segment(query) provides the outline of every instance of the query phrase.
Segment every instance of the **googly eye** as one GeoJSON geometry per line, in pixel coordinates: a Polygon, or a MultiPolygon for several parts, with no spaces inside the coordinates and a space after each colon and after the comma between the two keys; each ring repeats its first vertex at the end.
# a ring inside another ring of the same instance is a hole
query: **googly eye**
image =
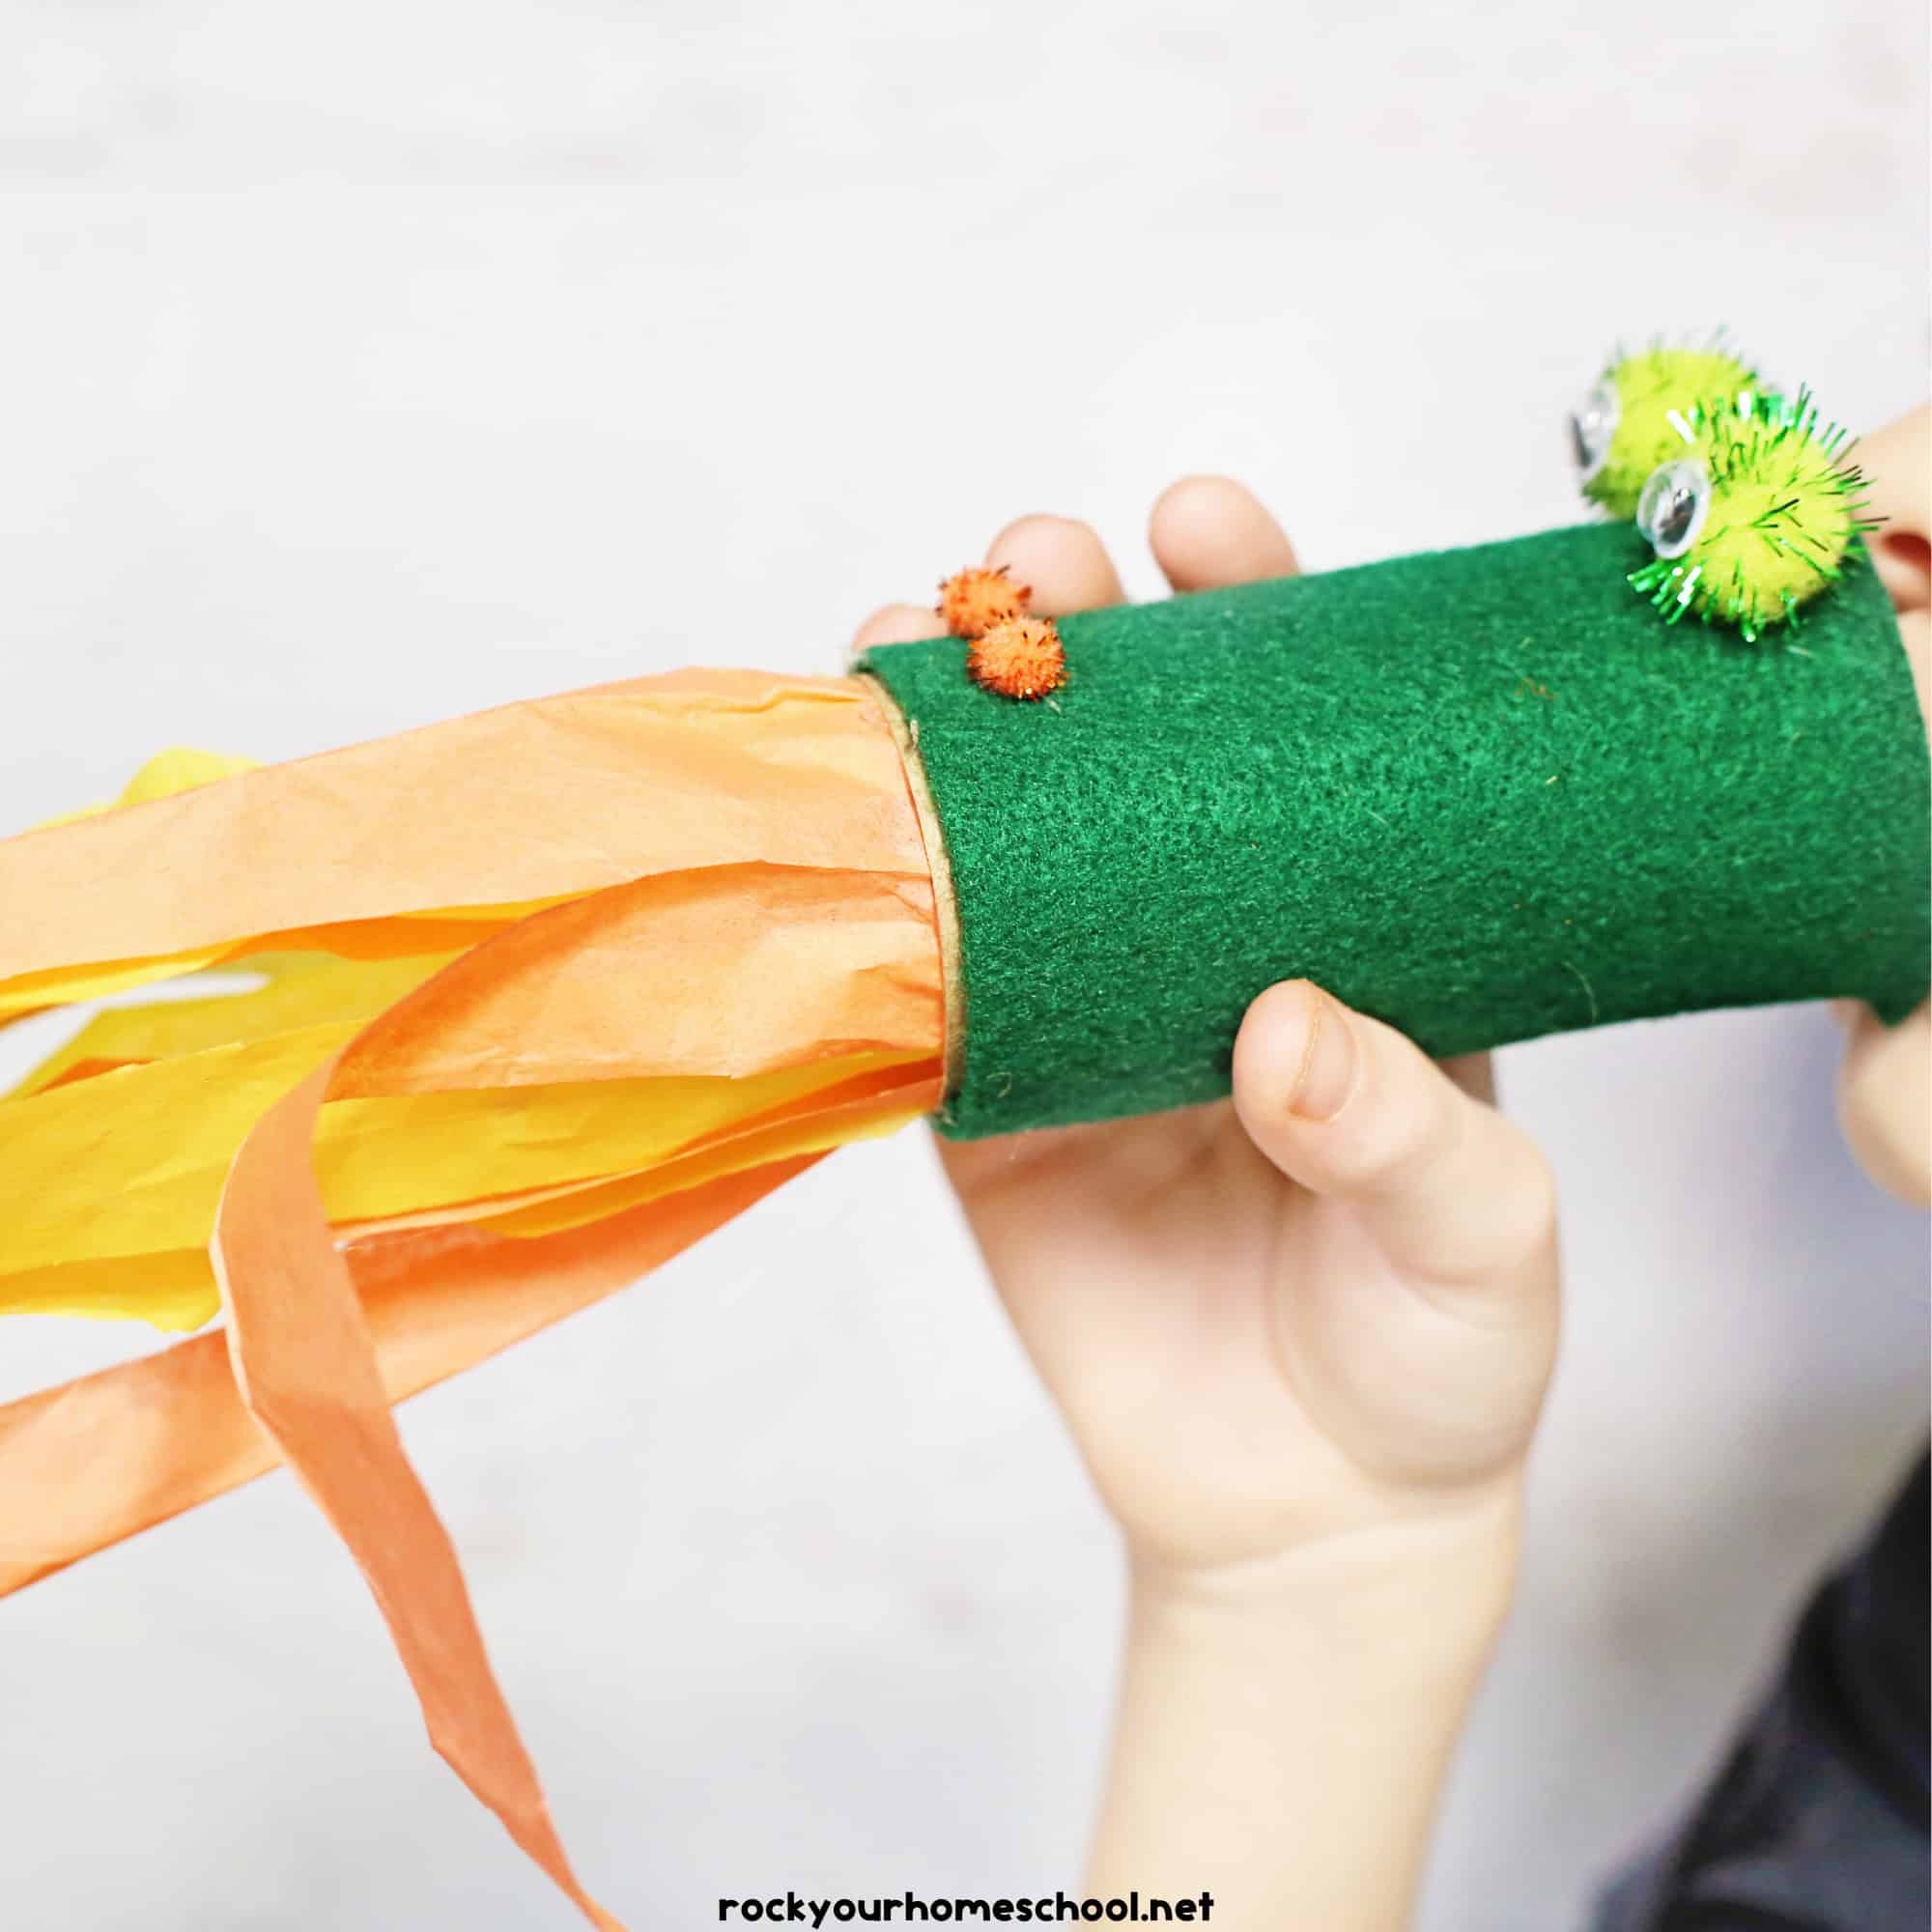
{"type": "Polygon", "coordinates": [[[1635,515],[1636,528],[1652,545],[1658,557],[1666,560],[1684,555],[1697,539],[1708,514],[1713,495],[1710,473],[1702,462],[1691,459],[1668,463],[1651,473],[1640,496],[1635,515]]]}
{"type": "Polygon", "coordinates": [[[1573,450],[1582,482],[1588,483],[1600,472],[1606,461],[1621,415],[1621,398],[1615,384],[1606,380],[1597,384],[1570,417],[1573,450]]]}

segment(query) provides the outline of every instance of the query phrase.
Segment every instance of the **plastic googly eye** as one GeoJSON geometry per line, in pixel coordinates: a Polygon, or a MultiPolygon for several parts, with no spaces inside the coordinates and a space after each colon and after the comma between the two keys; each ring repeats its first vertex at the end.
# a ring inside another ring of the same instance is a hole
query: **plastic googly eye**
{"type": "Polygon", "coordinates": [[[1621,398],[1614,382],[1599,382],[1570,418],[1574,453],[1581,481],[1587,484],[1599,474],[1607,460],[1621,414],[1621,398]]]}
{"type": "Polygon", "coordinates": [[[1686,554],[1697,539],[1709,511],[1713,495],[1710,472],[1700,460],[1687,459],[1664,465],[1652,473],[1640,495],[1635,517],[1636,528],[1652,545],[1659,559],[1674,559],[1686,554]]]}

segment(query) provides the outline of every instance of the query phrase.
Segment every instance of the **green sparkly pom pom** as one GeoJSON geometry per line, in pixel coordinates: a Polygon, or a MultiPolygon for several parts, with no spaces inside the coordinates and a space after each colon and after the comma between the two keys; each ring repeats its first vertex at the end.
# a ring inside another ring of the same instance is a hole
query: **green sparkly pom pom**
{"type": "Polygon", "coordinates": [[[1707,348],[1684,348],[1657,343],[1638,353],[1614,357],[1570,423],[1584,496],[1616,518],[1632,518],[1644,484],[1659,465],[1682,451],[1682,434],[1674,417],[1691,424],[1711,398],[1756,391],[1761,385],[1751,366],[1729,351],[1720,336],[1707,348]]]}
{"type": "Polygon", "coordinates": [[[1822,422],[1807,391],[1793,400],[1729,394],[1679,414],[1675,452],[1645,480],[1636,510],[1636,525],[1658,554],[1629,582],[1675,625],[1688,613],[1734,624],[1748,642],[1780,621],[1797,624],[1800,606],[1837,580],[1857,557],[1852,546],[1876,521],[1865,517],[1862,473],[1846,460],[1848,433],[1822,422]]]}

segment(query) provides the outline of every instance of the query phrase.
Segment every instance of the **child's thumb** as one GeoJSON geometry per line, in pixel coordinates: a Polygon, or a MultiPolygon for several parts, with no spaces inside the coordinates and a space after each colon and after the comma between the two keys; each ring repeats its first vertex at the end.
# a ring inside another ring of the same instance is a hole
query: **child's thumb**
{"type": "Polygon", "coordinates": [[[1548,1280],[1555,1264],[1555,1203],[1551,1174],[1536,1147],[1501,1115],[1465,1093],[1406,1037],[1380,1022],[1352,1011],[1307,980],[1296,980],[1266,989],[1248,1009],[1234,1049],[1234,1094],[1236,1112],[1255,1146],[1289,1178],[1316,1193],[1350,1201],[1391,1263],[1414,1277],[1471,1291],[1513,1295],[1548,1280]]]}

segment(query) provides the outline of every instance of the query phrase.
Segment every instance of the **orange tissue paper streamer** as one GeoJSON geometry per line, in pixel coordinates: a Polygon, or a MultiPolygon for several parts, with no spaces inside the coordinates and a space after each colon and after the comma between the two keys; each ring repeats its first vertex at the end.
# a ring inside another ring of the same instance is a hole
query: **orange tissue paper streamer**
{"type": "Polygon", "coordinates": [[[334,1525],[368,1580],[442,1755],[592,1924],[618,1925],[578,1884],[489,1662],[453,1547],[400,1444],[389,1406],[587,1304],[679,1252],[838,1145],[896,1129],[941,1100],[947,1001],[932,866],[885,702],[862,681],[689,670],[527,702],[277,767],[178,752],[152,762],[118,802],[0,841],[0,1021],[172,980],[196,992],[210,974],[252,976],[245,988],[105,1008],[0,1103],[0,1310],[145,1319],[178,1330],[223,1322],[155,1353],[0,1406],[0,1595],[286,1463],[334,1525]]]}

